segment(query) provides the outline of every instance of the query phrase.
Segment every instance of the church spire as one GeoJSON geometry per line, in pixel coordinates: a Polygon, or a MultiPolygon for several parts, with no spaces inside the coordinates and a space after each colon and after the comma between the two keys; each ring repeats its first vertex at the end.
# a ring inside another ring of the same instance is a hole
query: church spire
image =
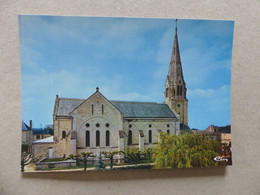
{"type": "Polygon", "coordinates": [[[174,40],[172,51],[171,59],[169,67],[168,75],[169,79],[173,82],[176,81],[179,76],[183,79],[182,69],[180,55],[178,40],[177,25],[177,20],[179,19],[176,19],[175,35],[174,40]]]}
{"type": "Polygon", "coordinates": [[[177,18],[176,20],[176,24],[174,41],[172,51],[171,60],[169,65],[169,69],[166,81],[165,88],[165,103],[174,111],[179,115],[179,119],[181,123],[188,124],[188,101],[186,97],[186,84],[184,80],[182,69],[182,67],[179,48],[178,39],[177,18]]]}

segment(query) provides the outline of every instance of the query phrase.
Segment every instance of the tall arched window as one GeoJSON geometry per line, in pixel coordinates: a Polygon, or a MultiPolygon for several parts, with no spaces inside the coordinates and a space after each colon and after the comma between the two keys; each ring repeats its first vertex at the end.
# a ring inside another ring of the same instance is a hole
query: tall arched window
{"type": "Polygon", "coordinates": [[[128,145],[131,145],[132,143],[132,132],[133,131],[129,130],[128,137],[128,145]]]}
{"type": "Polygon", "coordinates": [[[179,86],[177,86],[177,96],[179,96],[179,86]]]}
{"type": "Polygon", "coordinates": [[[88,131],[86,131],[86,136],[85,134],[86,138],[85,136],[86,140],[86,147],[90,147],[90,132],[88,131]]]}
{"type": "Polygon", "coordinates": [[[96,132],[96,147],[99,147],[100,145],[100,131],[98,129],[96,132]]]}
{"type": "Polygon", "coordinates": [[[66,138],[66,131],[62,131],[62,139],[66,138]]]}
{"type": "Polygon", "coordinates": [[[182,86],[180,86],[180,96],[182,96],[182,86]]]}
{"type": "Polygon", "coordinates": [[[108,129],[106,132],[106,146],[109,146],[110,144],[110,133],[108,129]]]}
{"type": "Polygon", "coordinates": [[[167,133],[168,134],[170,134],[170,130],[168,128],[167,133]]]}
{"type": "Polygon", "coordinates": [[[102,114],[104,114],[104,105],[102,103],[102,114]]]}
{"type": "Polygon", "coordinates": [[[152,143],[152,130],[149,130],[149,143],[152,143]]]}
{"type": "Polygon", "coordinates": [[[92,116],[94,113],[94,105],[92,103],[92,116]]]}

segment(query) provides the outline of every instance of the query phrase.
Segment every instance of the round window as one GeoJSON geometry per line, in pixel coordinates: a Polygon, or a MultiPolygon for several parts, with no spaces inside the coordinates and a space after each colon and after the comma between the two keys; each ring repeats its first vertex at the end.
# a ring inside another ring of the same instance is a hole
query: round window
{"type": "Polygon", "coordinates": [[[98,123],[97,122],[96,127],[100,127],[100,124],[98,123]]]}
{"type": "Polygon", "coordinates": [[[88,128],[90,126],[89,122],[88,124],[87,122],[85,126],[88,128]]]}
{"type": "Polygon", "coordinates": [[[111,125],[108,123],[106,123],[106,127],[109,127],[111,125]]]}

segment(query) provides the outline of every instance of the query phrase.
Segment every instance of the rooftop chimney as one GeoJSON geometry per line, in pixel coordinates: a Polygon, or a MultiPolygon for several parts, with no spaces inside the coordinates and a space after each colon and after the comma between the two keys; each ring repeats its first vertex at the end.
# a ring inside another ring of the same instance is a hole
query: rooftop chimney
{"type": "Polygon", "coordinates": [[[30,120],[30,130],[32,130],[32,120],[30,120]]]}

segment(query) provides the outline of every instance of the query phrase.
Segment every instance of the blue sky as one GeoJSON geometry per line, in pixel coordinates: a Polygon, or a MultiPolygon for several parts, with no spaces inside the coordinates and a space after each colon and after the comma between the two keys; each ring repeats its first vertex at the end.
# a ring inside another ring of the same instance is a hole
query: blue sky
{"type": "MultiPolygon", "coordinates": [[[[55,96],[86,99],[95,92],[97,85],[102,94],[110,100],[143,101],[163,103],[164,99],[164,87],[169,65],[174,38],[175,24],[175,19],[122,18],[37,16],[19,16],[20,44],[22,79],[22,118],[27,123],[31,118],[34,127],[43,127],[48,124],[52,124],[52,118],[55,96]]],[[[223,126],[230,123],[230,91],[232,46],[234,22],[230,21],[196,20],[186,20],[178,19],[178,35],[181,58],[187,90],[188,106],[188,123],[191,128],[205,129],[211,124],[223,126]]]]}

